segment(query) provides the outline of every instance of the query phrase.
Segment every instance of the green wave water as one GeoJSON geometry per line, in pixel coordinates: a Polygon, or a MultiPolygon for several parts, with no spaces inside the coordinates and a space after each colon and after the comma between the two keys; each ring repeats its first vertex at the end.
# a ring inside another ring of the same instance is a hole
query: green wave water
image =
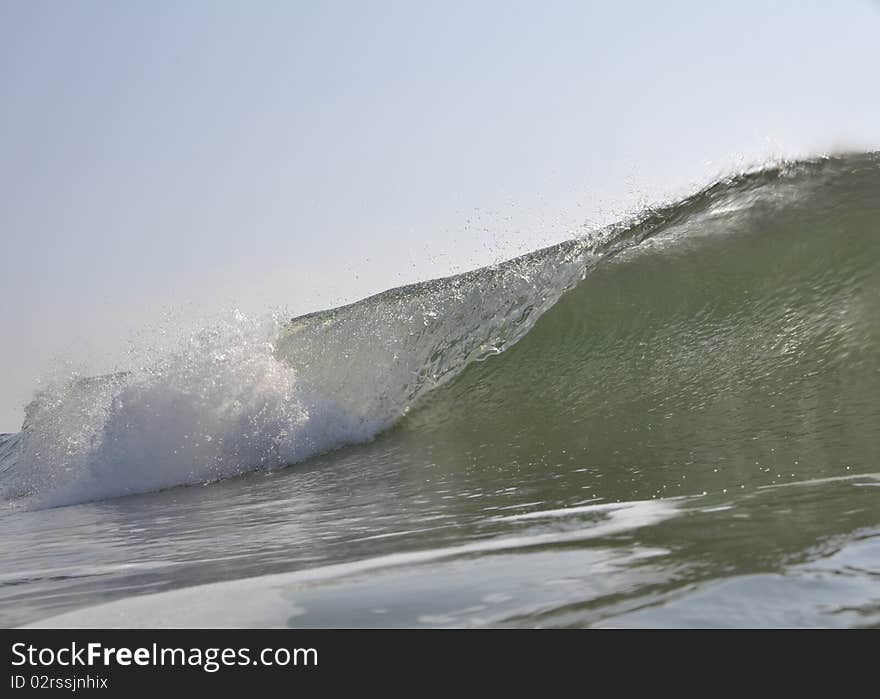
{"type": "MultiPolygon", "coordinates": [[[[880,233],[880,156],[857,154],[784,164],[728,178],[685,200],[616,227],[485,270],[387,292],[350,306],[295,319],[271,343],[271,356],[295,373],[289,389],[299,408],[293,458],[287,459],[268,423],[246,419],[269,440],[209,453],[190,479],[166,467],[164,480],[132,479],[123,451],[86,450],[74,491],[67,480],[30,479],[31,492],[47,483],[60,484],[61,504],[256,471],[250,475],[209,485],[44,511],[9,511],[3,564],[33,571],[29,578],[11,576],[4,611],[15,600],[24,606],[8,622],[35,621],[60,612],[48,624],[340,625],[707,626],[867,626],[880,624],[880,233]],[[99,574],[68,560],[69,583],[52,583],[30,530],[36,525],[48,542],[68,536],[71,523],[104,533],[85,547],[105,568],[95,594],[82,592],[99,574]],[[121,570],[119,537],[141,568],[121,570]]],[[[136,392],[106,396],[96,434],[113,441],[148,384],[140,383],[136,392]]],[[[27,468],[27,451],[7,440],[0,448],[7,484],[27,468]]],[[[137,473],[163,460],[176,443],[153,435],[137,473]]],[[[258,393],[264,365],[247,365],[260,382],[223,384],[258,393]]],[[[68,423],[56,416],[36,428],[68,423]]],[[[258,406],[277,410],[284,397],[258,406]]]]}

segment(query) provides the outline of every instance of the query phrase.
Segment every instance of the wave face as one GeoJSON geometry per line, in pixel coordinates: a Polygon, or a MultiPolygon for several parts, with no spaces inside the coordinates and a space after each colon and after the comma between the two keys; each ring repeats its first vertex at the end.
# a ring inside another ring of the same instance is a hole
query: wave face
{"type": "Polygon", "coordinates": [[[684,200],[607,229],[485,269],[388,291],[354,304],[284,322],[256,322],[240,317],[191,337],[150,366],[122,374],[66,381],[44,390],[29,404],[21,433],[0,438],[0,490],[39,508],[216,480],[259,469],[279,468],[347,444],[368,440],[399,423],[386,437],[404,442],[415,464],[438,444],[460,456],[480,451],[484,464],[530,462],[581,455],[611,478],[635,483],[633,496],[662,494],[670,482],[659,475],[676,464],[769,469],[820,459],[845,467],[876,465],[880,451],[880,156],[870,153],[783,164],[726,178],[684,200]]]}

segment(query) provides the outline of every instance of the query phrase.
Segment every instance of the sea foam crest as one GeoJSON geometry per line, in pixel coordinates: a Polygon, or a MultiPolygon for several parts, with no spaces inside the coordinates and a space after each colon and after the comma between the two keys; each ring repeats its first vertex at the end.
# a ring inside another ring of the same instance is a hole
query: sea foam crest
{"type": "Polygon", "coordinates": [[[45,388],[28,407],[22,431],[17,437],[15,465],[4,472],[0,481],[6,497],[24,497],[37,506],[52,506],[161,489],[180,484],[213,481],[253,470],[276,468],[349,442],[366,440],[383,425],[348,413],[333,401],[306,393],[300,386],[296,369],[274,357],[273,341],[278,331],[277,321],[254,321],[237,312],[232,319],[184,338],[177,347],[151,363],[128,372],[93,378],[72,378],[45,388]]]}

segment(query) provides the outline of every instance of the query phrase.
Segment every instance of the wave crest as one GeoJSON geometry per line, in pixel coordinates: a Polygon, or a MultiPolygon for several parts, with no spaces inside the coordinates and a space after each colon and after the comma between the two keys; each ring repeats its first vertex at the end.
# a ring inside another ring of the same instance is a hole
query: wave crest
{"type": "MultiPolygon", "coordinates": [[[[29,406],[21,433],[0,439],[0,491],[8,498],[25,498],[38,506],[52,506],[220,479],[254,470],[284,466],[346,444],[367,440],[408,413],[427,393],[457,377],[469,364],[499,354],[523,338],[543,315],[598,266],[630,249],[661,259],[668,247],[700,246],[700,240],[726,235],[766,235],[766,229],[748,224],[800,206],[807,218],[817,215],[805,204],[827,194],[821,225],[844,225],[847,202],[876,202],[880,158],[872,154],[785,163],[723,179],[680,202],[647,211],[621,224],[488,268],[387,291],[354,304],[293,319],[289,322],[251,320],[240,315],[189,337],[159,359],[136,371],[93,378],[76,377],[44,389],[29,406]]],[[[778,292],[769,294],[767,303],[785,303],[778,292]]],[[[874,216],[868,205],[863,216],[874,216]]],[[[694,274],[712,275],[707,268],[694,274]]]]}

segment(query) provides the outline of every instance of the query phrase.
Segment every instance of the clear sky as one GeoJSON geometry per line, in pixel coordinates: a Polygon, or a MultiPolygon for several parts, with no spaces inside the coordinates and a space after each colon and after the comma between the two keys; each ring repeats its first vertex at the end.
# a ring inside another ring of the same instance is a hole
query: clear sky
{"type": "Polygon", "coordinates": [[[170,313],[187,318],[237,307],[250,314],[283,307],[297,313],[330,306],[399,284],[475,267],[568,237],[585,221],[597,224],[764,157],[880,147],[880,6],[867,0],[696,2],[256,2],[0,0],[0,431],[15,431],[39,378],[74,363],[88,371],[105,371],[170,313]]]}

